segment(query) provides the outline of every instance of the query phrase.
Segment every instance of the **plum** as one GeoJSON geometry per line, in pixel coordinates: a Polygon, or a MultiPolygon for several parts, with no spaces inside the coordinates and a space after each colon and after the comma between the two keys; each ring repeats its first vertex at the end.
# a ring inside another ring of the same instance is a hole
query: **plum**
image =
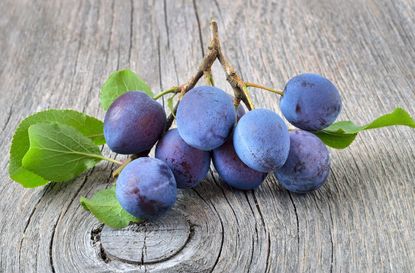
{"type": "Polygon", "coordinates": [[[266,173],[259,172],[255,170],[250,168],[240,160],[235,151],[232,137],[226,141],[224,145],[212,151],[212,157],[215,168],[222,179],[224,183],[234,188],[242,190],[251,190],[257,188],[264,180],[267,175],[266,173]]]}
{"type": "Polygon", "coordinates": [[[116,183],[116,198],[124,209],[131,214],[136,217],[144,219],[150,219],[162,215],[175,204],[177,191],[175,178],[172,172],[166,163],[156,158],[143,157],[132,161],[121,171],[116,183]]]}
{"type": "Polygon", "coordinates": [[[241,160],[248,166],[256,171],[266,173],[274,170],[282,166],[285,162],[288,156],[290,143],[288,128],[279,115],[272,111],[265,109],[255,109],[245,114],[239,121],[235,129],[233,137],[233,142],[236,153],[241,160]]]}
{"type": "Polygon", "coordinates": [[[131,91],[120,96],[112,103],[105,116],[104,125],[104,134],[107,144],[112,151],[122,154],[134,154],[150,150],[160,137],[166,125],[166,115],[162,106],[143,92],[131,91]]]}
{"type": "Polygon", "coordinates": [[[210,86],[200,86],[192,89],[185,94],[178,107],[176,118],[178,131],[184,141],[191,146],[200,150],[209,151],[220,146],[226,141],[232,130],[236,121],[236,115],[233,103],[231,97],[221,89],[210,86]]]}
{"type": "Polygon", "coordinates": [[[283,114],[290,123],[299,128],[308,131],[317,131],[325,128],[332,124],[336,119],[341,109],[341,97],[336,87],[327,79],[317,74],[305,73],[296,76],[289,80],[284,88],[283,95],[280,100],[280,107],[283,114]]]}
{"type": "Polygon", "coordinates": [[[180,136],[177,129],[171,129],[161,138],[156,147],[155,157],[164,161],[170,168],[172,170],[175,177],[178,188],[194,188],[200,181],[206,177],[210,166],[210,152],[199,150],[188,145],[180,136]]]}
{"type": "Polygon", "coordinates": [[[298,193],[306,193],[317,189],[325,183],[329,174],[330,168],[330,159],[328,150],[321,140],[312,133],[300,130],[290,131],[290,149],[287,161],[281,168],[275,171],[275,175],[281,185],[287,190],[298,193]]]}

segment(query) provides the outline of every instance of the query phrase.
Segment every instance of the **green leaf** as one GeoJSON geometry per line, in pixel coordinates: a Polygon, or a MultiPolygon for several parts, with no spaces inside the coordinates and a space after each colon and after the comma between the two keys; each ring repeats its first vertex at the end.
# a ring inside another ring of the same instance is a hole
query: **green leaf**
{"type": "Polygon", "coordinates": [[[343,121],[337,122],[328,127],[321,131],[315,132],[316,135],[327,145],[334,148],[341,149],[348,147],[354,140],[359,132],[370,129],[380,128],[390,126],[401,125],[408,126],[415,129],[415,120],[410,116],[408,112],[401,108],[396,108],[393,112],[383,115],[368,124],[361,126],[356,125],[350,121],[343,121]]]}
{"type": "Polygon", "coordinates": [[[28,117],[21,122],[15,132],[12,142],[10,152],[9,174],[11,178],[26,188],[31,188],[43,185],[49,182],[48,180],[26,169],[22,165],[22,160],[29,148],[29,144],[28,129],[31,125],[39,123],[62,123],[74,127],[85,136],[91,139],[97,146],[105,143],[105,139],[103,133],[103,125],[102,121],[73,110],[56,110],[52,109],[36,113],[28,117]]]}
{"type": "Polygon", "coordinates": [[[401,108],[396,108],[393,112],[384,115],[376,119],[372,122],[363,127],[365,128],[363,129],[372,129],[384,127],[388,126],[401,125],[408,126],[414,128],[415,128],[415,120],[410,116],[408,112],[401,108]]]}
{"type": "Polygon", "coordinates": [[[357,133],[353,134],[332,134],[324,131],[315,132],[315,134],[328,146],[338,149],[343,149],[349,146],[355,139],[357,135],[357,133]]]}
{"type": "Polygon", "coordinates": [[[141,220],[133,216],[124,210],[121,206],[116,198],[115,193],[115,185],[110,188],[106,189],[96,192],[92,198],[88,199],[84,197],[81,197],[80,202],[84,209],[92,213],[100,222],[105,224],[113,228],[122,228],[128,226],[130,222],[140,222],[141,220]]]}
{"type": "Polygon", "coordinates": [[[129,91],[140,91],[145,93],[151,97],[155,96],[154,95],[151,90],[147,83],[131,70],[126,69],[113,72],[105,82],[101,89],[100,96],[100,101],[101,105],[104,110],[108,110],[113,101],[117,99],[121,95],[129,91]]]}
{"type": "Polygon", "coordinates": [[[97,164],[100,160],[104,159],[100,152],[99,147],[94,144],[91,140],[83,135],[74,128],[66,125],[54,123],[38,123],[29,127],[28,131],[30,143],[29,149],[22,160],[23,167],[50,181],[66,181],[74,178],[97,164]]]}

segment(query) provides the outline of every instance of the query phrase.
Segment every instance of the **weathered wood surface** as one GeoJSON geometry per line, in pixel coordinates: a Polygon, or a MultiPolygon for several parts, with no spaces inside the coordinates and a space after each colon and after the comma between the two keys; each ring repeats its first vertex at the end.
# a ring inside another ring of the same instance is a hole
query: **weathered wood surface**
{"type": "MultiPolygon", "coordinates": [[[[307,195],[291,194],[279,187],[274,178],[270,178],[255,192],[239,192],[222,185],[214,171],[196,190],[181,191],[176,208],[159,221],[116,231],[103,227],[79,205],[79,196],[89,196],[109,184],[112,165],[103,163],[72,182],[55,184],[32,190],[24,189],[9,179],[6,171],[11,136],[19,121],[30,113],[47,108],[73,108],[102,118],[104,114],[98,104],[98,91],[103,81],[113,70],[130,67],[144,77],[157,90],[185,82],[197,67],[209,38],[208,22],[212,16],[217,17],[224,50],[244,79],[279,88],[293,75],[307,71],[322,73],[335,82],[341,91],[344,107],[340,118],[363,123],[400,105],[415,115],[415,2],[411,0],[389,1],[358,0],[352,1],[308,0],[256,1],[62,1],[2,0],[0,4],[0,145],[3,156],[0,162],[2,168],[0,192],[0,272],[258,272],[415,272],[415,133],[407,128],[392,128],[364,133],[348,150],[332,152],[332,172],[328,182],[322,189],[307,195]]],[[[278,97],[254,90],[255,103],[263,107],[277,109],[278,97]]],[[[217,85],[231,92],[217,63],[214,68],[217,85]]]]}

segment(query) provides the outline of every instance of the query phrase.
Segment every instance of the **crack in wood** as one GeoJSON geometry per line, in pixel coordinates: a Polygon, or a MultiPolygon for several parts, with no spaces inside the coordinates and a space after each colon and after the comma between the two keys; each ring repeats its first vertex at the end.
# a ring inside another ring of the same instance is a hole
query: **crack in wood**
{"type": "Polygon", "coordinates": [[[60,214],[57,220],[53,226],[51,235],[49,243],[49,261],[51,266],[52,272],[55,272],[55,270],[53,258],[53,248],[55,233],[58,225],[61,220],[66,214],[70,207],[78,196],[83,187],[86,183],[90,174],[94,172],[95,167],[92,168],[92,169],[85,174],[85,177],[82,183],[77,190],[71,199],[71,200],[64,211],[60,214]]]}
{"type": "Polygon", "coordinates": [[[146,248],[146,241],[147,237],[146,230],[146,225],[144,225],[144,235],[143,246],[141,250],[141,264],[145,265],[144,264],[144,259],[146,248]]]}
{"type": "Polygon", "coordinates": [[[23,242],[26,239],[25,236],[27,229],[31,222],[33,215],[42,199],[44,197],[46,193],[51,187],[46,187],[43,191],[42,195],[41,196],[37,201],[31,212],[32,213],[30,213],[23,230],[21,239],[19,243],[19,254],[18,258],[19,264],[20,266],[21,254],[23,253],[21,253],[23,242]]]}
{"type": "MultiPolygon", "coordinates": [[[[255,219],[255,233],[257,237],[258,235],[258,224],[255,216],[256,216],[251,204],[248,197],[248,192],[244,192],[245,197],[247,202],[249,206],[254,219],[255,219]]],[[[254,250],[254,241],[255,241],[253,237],[252,238],[252,245],[251,254],[251,258],[248,269],[249,271],[252,263],[252,262],[254,250]]],[[[258,236],[257,239],[258,241],[258,236]]]]}
{"type": "Polygon", "coordinates": [[[104,224],[100,224],[97,228],[91,230],[91,237],[92,244],[97,250],[99,257],[104,263],[108,263],[111,261],[102,245],[101,240],[101,233],[104,226],[104,224]]]}
{"type": "Polygon", "coordinates": [[[212,1],[214,2],[215,6],[217,9],[221,20],[223,21],[222,11],[221,10],[219,4],[217,0],[212,1]]]}
{"type": "Polygon", "coordinates": [[[109,32],[108,39],[106,44],[106,48],[105,53],[106,51],[105,58],[105,64],[108,64],[110,52],[112,35],[113,35],[114,20],[115,14],[115,1],[117,0],[113,0],[111,4],[111,19],[109,28],[109,32]]]}
{"type": "MultiPolygon", "coordinates": [[[[255,242],[254,235],[252,235],[251,242],[252,242],[251,245],[251,251],[250,260],[248,266],[248,273],[251,272],[253,259],[254,259],[255,246],[255,242]]],[[[255,231],[256,236],[258,235],[257,231],[256,233],[255,231]]]]}
{"type": "Polygon", "coordinates": [[[166,30],[167,38],[167,48],[170,49],[170,35],[168,23],[168,19],[167,6],[167,0],[164,0],[163,2],[164,18],[164,25],[166,30]]]}
{"type": "MultiPolygon", "coordinates": [[[[82,42],[84,38],[84,34],[85,30],[84,26],[86,22],[86,20],[85,20],[87,16],[82,16],[82,18],[80,28],[80,33],[77,48],[76,52],[76,56],[74,59],[75,61],[72,73],[72,79],[69,90],[73,91],[73,87],[74,83],[76,77],[75,76],[77,72],[78,68],[78,61],[82,45],[82,42]]],[[[82,1],[78,1],[80,2],[77,13],[79,14],[83,14],[80,12],[82,8],[82,1]]],[[[89,11],[88,9],[87,13],[89,11]]]]}
{"type": "Polygon", "coordinates": [[[237,232],[239,238],[239,221],[236,213],[227,196],[223,188],[223,184],[222,186],[217,180],[212,170],[213,169],[210,169],[210,173],[211,177],[220,189],[221,190],[224,197],[232,211],[233,214],[235,218],[235,220],[237,224],[237,232]]]}
{"type": "Polygon", "coordinates": [[[295,216],[296,220],[297,236],[297,248],[298,256],[300,253],[300,235],[299,220],[296,206],[294,201],[293,200],[291,192],[287,191],[288,194],[294,209],[295,216]]]}
{"type": "Polygon", "coordinates": [[[334,247],[333,236],[332,227],[334,223],[333,219],[333,215],[331,209],[330,203],[328,201],[328,209],[331,221],[329,226],[330,230],[330,241],[331,247],[330,264],[330,273],[334,272],[333,271],[334,255],[334,247]]]}
{"type": "MultiPolygon", "coordinates": [[[[158,65],[159,81],[159,85],[161,90],[163,89],[162,78],[161,60],[161,51],[160,38],[161,37],[157,36],[157,47],[158,65]]],[[[162,100],[162,105],[164,109],[165,107],[165,99],[163,95],[161,98],[162,100]]]]}
{"type": "Polygon", "coordinates": [[[258,201],[255,194],[255,190],[253,190],[251,191],[254,201],[255,205],[260,216],[261,222],[263,226],[265,232],[267,232],[264,216],[263,216],[262,212],[258,203],[258,201]]]}
{"type": "Polygon", "coordinates": [[[1,132],[3,132],[6,128],[9,122],[12,115],[12,111],[13,109],[11,106],[10,109],[7,115],[6,120],[2,128],[1,132]]]}
{"type": "Polygon", "coordinates": [[[202,57],[205,56],[204,45],[202,33],[201,25],[197,8],[196,1],[197,0],[193,0],[193,8],[194,10],[197,23],[199,38],[201,47],[202,57]]]}
{"type": "Polygon", "coordinates": [[[128,62],[131,66],[131,56],[132,52],[133,36],[134,17],[134,0],[130,0],[130,38],[130,42],[128,52],[128,62]]]}
{"type": "MultiPolygon", "coordinates": [[[[212,203],[211,206],[215,212],[220,222],[221,228],[221,240],[219,249],[217,257],[210,271],[210,273],[212,273],[217,265],[219,261],[222,251],[224,243],[224,227],[223,222],[219,213],[216,208],[212,203]]],[[[198,195],[200,199],[201,199],[207,204],[209,204],[195,188],[191,189],[198,195]]]]}
{"type": "Polygon", "coordinates": [[[268,233],[267,236],[268,245],[267,250],[267,255],[266,260],[265,271],[263,272],[268,273],[269,271],[270,260],[271,250],[271,244],[270,233],[268,233]]]}
{"type": "Polygon", "coordinates": [[[238,249],[238,246],[240,238],[240,230],[239,228],[240,226],[237,214],[236,214],[235,210],[231,204],[221,184],[220,186],[216,178],[213,173],[212,169],[210,169],[211,178],[213,179],[213,180],[221,190],[224,197],[229,206],[230,207],[235,218],[236,224],[236,235],[235,248],[238,249]]]}

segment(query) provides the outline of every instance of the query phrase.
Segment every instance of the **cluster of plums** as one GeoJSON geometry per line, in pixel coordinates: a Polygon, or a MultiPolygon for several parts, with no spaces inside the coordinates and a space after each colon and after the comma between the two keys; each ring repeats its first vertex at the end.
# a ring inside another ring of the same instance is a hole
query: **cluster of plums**
{"type": "Polygon", "coordinates": [[[108,145],[112,151],[122,154],[137,154],[150,150],[158,140],[154,158],[142,157],[132,161],[121,171],[116,184],[116,196],[122,207],[136,217],[150,219],[165,212],[175,203],[177,188],[192,188],[207,176],[211,160],[223,182],[236,189],[249,190],[257,188],[265,179],[268,173],[274,173],[281,186],[292,192],[304,193],[317,189],[327,180],[330,167],[329,153],[325,145],[311,132],[321,130],[334,122],[341,109],[341,100],[338,90],[328,79],[315,74],[301,74],[288,81],[280,101],[280,108],[285,118],[298,129],[290,131],[280,116],[275,112],[265,109],[255,109],[246,113],[242,105],[235,109],[232,97],[219,88],[208,86],[195,87],[185,94],[180,103],[176,113],[177,128],[169,130],[163,134],[166,123],[166,115],[162,106],[143,92],[127,92],[114,101],[105,116],[104,133],[108,145]]]}

